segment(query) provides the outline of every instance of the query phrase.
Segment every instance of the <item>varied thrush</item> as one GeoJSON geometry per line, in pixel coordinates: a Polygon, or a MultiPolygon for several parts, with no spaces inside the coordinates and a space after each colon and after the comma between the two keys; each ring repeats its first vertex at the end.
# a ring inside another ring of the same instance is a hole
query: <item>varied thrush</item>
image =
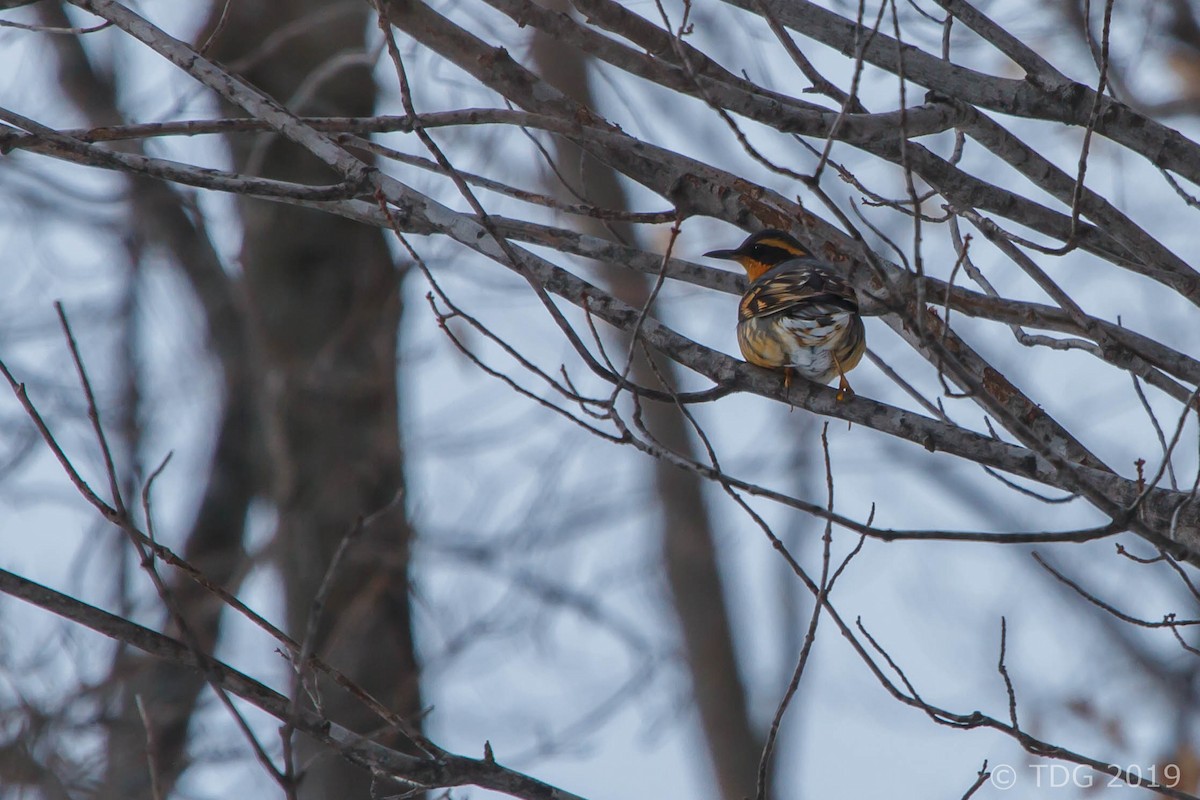
{"type": "Polygon", "coordinates": [[[758,366],[785,370],[785,388],[790,388],[792,370],[815,382],[827,383],[836,375],[839,379],[838,400],[852,390],[844,375],[858,364],[866,350],[865,333],[854,288],[789,234],[769,228],[749,236],[737,249],[709,251],[706,256],[737,261],[745,270],[751,282],[739,304],[737,334],[740,348],[746,360],[758,366]]]}

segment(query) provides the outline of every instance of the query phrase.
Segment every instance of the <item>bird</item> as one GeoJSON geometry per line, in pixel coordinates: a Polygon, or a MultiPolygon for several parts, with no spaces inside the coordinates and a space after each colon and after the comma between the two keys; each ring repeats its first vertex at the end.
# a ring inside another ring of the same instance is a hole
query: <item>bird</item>
{"type": "Polygon", "coordinates": [[[785,370],[785,391],[789,391],[793,371],[810,380],[825,384],[839,377],[838,401],[853,392],[845,375],[859,363],[866,349],[865,332],[854,287],[792,236],[778,229],[768,229],[752,234],[735,249],[709,251],[704,256],[737,261],[747,273],[750,283],[738,306],[737,339],[745,360],[760,367],[785,370]]]}

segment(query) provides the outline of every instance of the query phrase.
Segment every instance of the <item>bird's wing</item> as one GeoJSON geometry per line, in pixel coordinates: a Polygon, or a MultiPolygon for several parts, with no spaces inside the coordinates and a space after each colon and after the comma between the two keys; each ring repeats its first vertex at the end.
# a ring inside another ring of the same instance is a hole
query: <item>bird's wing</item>
{"type": "Polygon", "coordinates": [[[853,286],[815,261],[807,262],[795,260],[780,265],[764,274],[750,286],[739,305],[739,320],[773,315],[785,312],[790,316],[816,320],[823,318],[857,312],[858,302],[853,286]]]}

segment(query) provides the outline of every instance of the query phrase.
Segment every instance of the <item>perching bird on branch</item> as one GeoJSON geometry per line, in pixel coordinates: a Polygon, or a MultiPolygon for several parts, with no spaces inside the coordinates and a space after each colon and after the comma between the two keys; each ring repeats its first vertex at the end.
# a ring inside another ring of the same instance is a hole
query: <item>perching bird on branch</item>
{"type": "Polygon", "coordinates": [[[836,375],[839,379],[838,399],[852,391],[844,375],[859,363],[866,349],[864,328],[854,288],[790,235],[780,230],[768,229],[751,235],[736,249],[710,251],[705,256],[737,261],[745,270],[751,282],[739,305],[737,331],[740,348],[746,360],[758,366],[785,370],[785,386],[789,388],[792,370],[810,380],[826,384],[836,375]]]}

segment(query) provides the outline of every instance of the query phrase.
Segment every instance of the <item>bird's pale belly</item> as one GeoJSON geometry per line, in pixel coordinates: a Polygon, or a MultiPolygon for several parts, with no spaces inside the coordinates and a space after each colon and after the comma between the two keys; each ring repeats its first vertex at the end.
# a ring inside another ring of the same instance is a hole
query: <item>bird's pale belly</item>
{"type": "Polygon", "coordinates": [[[785,317],[759,317],[742,320],[737,327],[739,346],[746,360],[758,366],[775,369],[789,367],[807,379],[826,384],[839,374],[835,353],[843,359],[843,371],[852,367],[859,359],[854,357],[854,364],[845,364],[846,353],[839,353],[853,323],[849,316],[838,316],[817,321],[785,317]]]}

